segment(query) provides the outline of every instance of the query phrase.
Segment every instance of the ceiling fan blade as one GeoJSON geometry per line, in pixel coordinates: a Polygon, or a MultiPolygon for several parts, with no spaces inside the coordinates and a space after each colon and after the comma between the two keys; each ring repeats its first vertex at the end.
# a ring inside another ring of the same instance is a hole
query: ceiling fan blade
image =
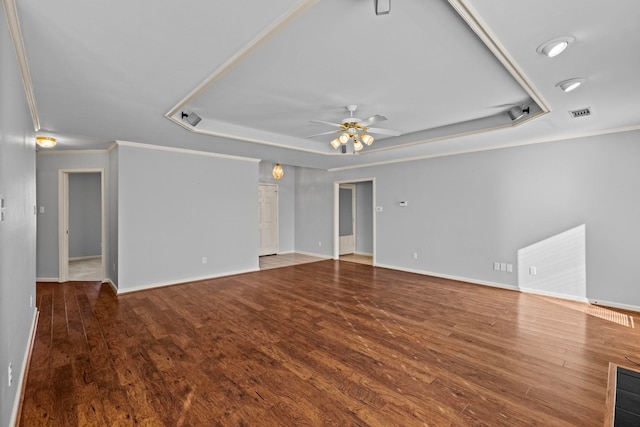
{"type": "Polygon", "coordinates": [[[311,124],[312,123],[326,124],[334,126],[342,127],[342,124],[330,122],[319,120],[310,120],[311,124]]]}
{"type": "Polygon", "coordinates": [[[369,117],[358,122],[358,125],[365,127],[367,127],[372,124],[383,121],[387,120],[388,119],[384,116],[378,115],[374,115],[370,117],[369,117]]]}
{"type": "Polygon", "coordinates": [[[367,128],[367,133],[381,134],[383,135],[398,136],[402,135],[402,132],[397,130],[380,128],[367,128]]]}
{"type": "Polygon", "coordinates": [[[310,135],[305,137],[310,138],[325,135],[332,134],[337,132],[341,132],[343,130],[341,129],[338,129],[334,130],[321,133],[310,135]]]}

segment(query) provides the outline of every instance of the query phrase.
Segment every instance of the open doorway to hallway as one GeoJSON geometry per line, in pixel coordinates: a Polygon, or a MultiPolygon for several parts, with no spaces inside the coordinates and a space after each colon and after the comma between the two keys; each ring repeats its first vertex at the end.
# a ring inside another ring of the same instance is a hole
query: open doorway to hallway
{"type": "Polygon", "coordinates": [[[334,259],[366,264],[375,265],[375,217],[374,212],[375,200],[375,182],[373,178],[361,180],[335,183],[334,208],[334,259]]]}

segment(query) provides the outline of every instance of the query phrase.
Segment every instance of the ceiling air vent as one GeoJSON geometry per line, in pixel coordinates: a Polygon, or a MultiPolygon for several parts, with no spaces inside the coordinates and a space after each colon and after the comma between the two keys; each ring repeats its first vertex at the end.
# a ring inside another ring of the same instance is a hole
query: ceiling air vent
{"type": "Polygon", "coordinates": [[[588,106],[587,108],[580,109],[578,110],[570,111],[571,116],[574,118],[583,117],[591,115],[591,110],[588,106]]]}

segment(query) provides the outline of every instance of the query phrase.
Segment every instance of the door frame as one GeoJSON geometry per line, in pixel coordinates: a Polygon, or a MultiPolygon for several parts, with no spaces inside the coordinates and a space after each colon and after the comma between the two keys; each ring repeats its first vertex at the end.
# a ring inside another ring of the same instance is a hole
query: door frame
{"type": "Polygon", "coordinates": [[[101,276],[101,281],[105,282],[106,250],[107,246],[106,237],[106,215],[105,192],[105,168],[93,168],[89,169],[58,169],[58,236],[59,266],[58,283],[68,282],[69,244],[69,238],[68,234],[69,222],[69,174],[94,173],[100,173],[101,181],[101,276]]]}
{"type": "MultiPolygon", "coordinates": [[[[357,240],[357,205],[356,184],[352,183],[343,183],[339,185],[339,189],[347,189],[351,191],[352,198],[351,217],[351,224],[352,230],[353,242],[354,254],[357,240]]],[[[339,248],[340,253],[340,242],[338,242],[339,248]]],[[[341,236],[338,236],[339,241],[341,236]]]]}
{"type": "MultiPolygon", "coordinates": [[[[275,187],[276,191],[276,246],[276,254],[280,253],[279,252],[279,188],[278,184],[272,183],[259,183],[259,188],[262,186],[275,187]]],[[[259,212],[258,215],[260,214],[259,212]]]]}
{"type": "Polygon", "coordinates": [[[372,226],[373,266],[377,266],[376,252],[377,240],[376,235],[377,225],[376,198],[376,177],[371,177],[367,178],[334,181],[333,214],[333,260],[339,260],[339,192],[340,184],[356,184],[362,182],[372,182],[372,226]]]}

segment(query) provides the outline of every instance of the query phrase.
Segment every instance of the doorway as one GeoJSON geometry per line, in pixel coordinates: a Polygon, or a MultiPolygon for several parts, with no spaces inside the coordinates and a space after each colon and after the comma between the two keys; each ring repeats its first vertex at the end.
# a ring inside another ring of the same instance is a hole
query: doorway
{"type": "Polygon", "coordinates": [[[343,260],[375,265],[376,220],[375,211],[375,178],[366,178],[368,179],[334,182],[334,245],[333,258],[343,260]]]}
{"type": "Polygon", "coordinates": [[[278,253],[278,186],[275,184],[259,184],[259,245],[258,256],[274,255],[278,253]]]}
{"type": "Polygon", "coordinates": [[[350,254],[354,254],[356,250],[356,220],[357,216],[356,189],[356,184],[339,184],[339,256],[350,254]]]}
{"type": "Polygon", "coordinates": [[[104,191],[104,169],[84,169],[80,170],[59,170],[59,282],[73,281],[103,281],[105,276],[105,253],[106,229],[104,191]]]}

